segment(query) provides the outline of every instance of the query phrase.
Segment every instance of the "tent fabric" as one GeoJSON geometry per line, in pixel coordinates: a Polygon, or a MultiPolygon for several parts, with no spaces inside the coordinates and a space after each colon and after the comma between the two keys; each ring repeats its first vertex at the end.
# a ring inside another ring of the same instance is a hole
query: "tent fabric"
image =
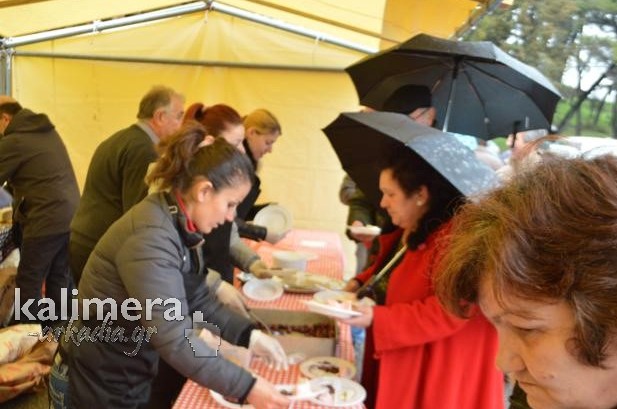
{"type": "MultiPolygon", "coordinates": [[[[262,195],[258,202],[275,201],[291,210],[297,228],[314,228],[339,232],[346,245],[349,261],[353,260],[353,246],[344,236],[347,208],[338,201],[338,189],[343,177],[341,166],[321,129],[341,112],[359,110],[358,99],[350,79],[342,69],[366,54],[235,17],[213,10],[117,29],[16,47],[12,63],[12,95],[28,108],[48,114],[66,143],[79,181],[83,185],[88,164],[96,146],[109,135],[135,121],[139,99],[153,84],[169,85],[184,94],[188,104],[198,101],[208,104],[227,103],[244,115],[257,107],[271,110],[282,123],[283,133],[272,153],[264,158],[261,169],[262,195]],[[167,64],[112,61],[116,58],[169,59],[167,64]],[[254,65],[236,68],[233,64],[254,65]]],[[[380,0],[361,2],[346,0],[307,0],[296,2],[280,0],[225,0],[225,4],[253,11],[376,49],[388,47],[421,31],[446,37],[466,23],[480,2],[469,0],[443,0],[438,8],[424,1],[380,0]]],[[[160,0],[51,0],[4,8],[0,0],[0,36],[14,36],[123,15],[180,3],[160,0]]]]}
{"type": "MultiPolygon", "coordinates": [[[[412,36],[416,32],[425,32],[440,36],[449,36],[469,19],[477,8],[487,5],[491,1],[471,0],[445,0],[429,2],[421,0],[374,0],[363,2],[352,0],[305,0],[292,2],[288,0],[224,0],[222,3],[318,30],[323,29],[331,33],[337,29],[324,21],[336,22],[340,25],[359,28],[363,31],[375,33],[396,42],[412,36]]],[[[11,37],[89,22],[187,3],[171,0],[66,0],[28,1],[0,0],[0,37],[11,37]]],[[[358,41],[363,35],[348,33],[350,40],[358,41]]]]}

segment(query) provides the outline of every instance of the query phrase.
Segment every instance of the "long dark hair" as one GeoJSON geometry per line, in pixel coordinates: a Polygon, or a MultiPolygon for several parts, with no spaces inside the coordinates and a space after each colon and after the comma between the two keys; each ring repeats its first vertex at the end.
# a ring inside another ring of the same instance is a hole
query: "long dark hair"
{"type": "Polygon", "coordinates": [[[453,216],[457,209],[464,201],[464,196],[430,165],[415,153],[408,149],[402,149],[398,153],[387,158],[382,165],[382,170],[390,169],[393,178],[400,186],[406,196],[410,196],[424,185],[429,193],[429,209],[420,220],[416,231],[409,235],[407,244],[410,249],[415,249],[421,244],[425,242],[428,236],[453,216]]]}

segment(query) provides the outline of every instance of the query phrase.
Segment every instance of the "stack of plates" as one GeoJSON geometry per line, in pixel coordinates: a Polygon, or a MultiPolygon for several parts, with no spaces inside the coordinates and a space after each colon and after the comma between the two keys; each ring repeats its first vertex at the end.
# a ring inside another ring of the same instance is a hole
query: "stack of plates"
{"type": "Polygon", "coordinates": [[[346,319],[362,315],[352,307],[359,305],[374,305],[373,301],[367,298],[357,300],[356,294],[351,292],[329,290],[326,290],[315,293],[312,300],[305,301],[308,310],[317,313],[331,317],[341,319],[346,319]]]}

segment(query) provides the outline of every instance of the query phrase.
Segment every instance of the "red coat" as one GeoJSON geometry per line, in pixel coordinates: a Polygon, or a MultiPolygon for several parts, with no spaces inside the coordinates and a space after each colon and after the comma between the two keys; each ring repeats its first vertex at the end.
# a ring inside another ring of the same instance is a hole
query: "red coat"
{"type": "MultiPolygon", "coordinates": [[[[497,348],[497,335],[494,329],[483,316],[479,315],[469,320],[461,320],[444,311],[433,292],[431,264],[437,257],[436,238],[449,231],[449,223],[430,236],[424,245],[415,251],[408,250],[392,273],[388,284],[385,306],[375,306],[373,324],[367,331],[363,383],[369,393],[367,403],[370,407],[370,395],[376,391],[376,409],[499,409],[504,407],[503,374],[497,370],[495,363],[497,348]]],[[[382,260],[399,241],[403,231],[399,230],[380,238],[382,250],[377,258],[376,263],[358,276],[359,281],[365,281],[373,274],[375,265],[383,265],[382,260]]]]}

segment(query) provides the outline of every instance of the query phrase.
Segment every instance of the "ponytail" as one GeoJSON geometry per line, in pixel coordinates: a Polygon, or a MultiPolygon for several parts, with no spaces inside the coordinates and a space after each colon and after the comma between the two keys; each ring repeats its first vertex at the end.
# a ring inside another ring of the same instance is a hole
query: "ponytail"
{"type": "Polygon", "coordinates": [[[204,146],[203,142],[207,134],[205,128],[194,120],[183,125],[179,131],[169,137],[161,147],[161,156],[146,179],[147,184],[159,183],[160,189],[177,189],[184,193],[191,186],[196,178],[206,178],[212,183],[215,190],[226,187],[243,180],[252,181],[253,169],[248,157],[222,138],[217,138],[212,144],[204,146]]]}

